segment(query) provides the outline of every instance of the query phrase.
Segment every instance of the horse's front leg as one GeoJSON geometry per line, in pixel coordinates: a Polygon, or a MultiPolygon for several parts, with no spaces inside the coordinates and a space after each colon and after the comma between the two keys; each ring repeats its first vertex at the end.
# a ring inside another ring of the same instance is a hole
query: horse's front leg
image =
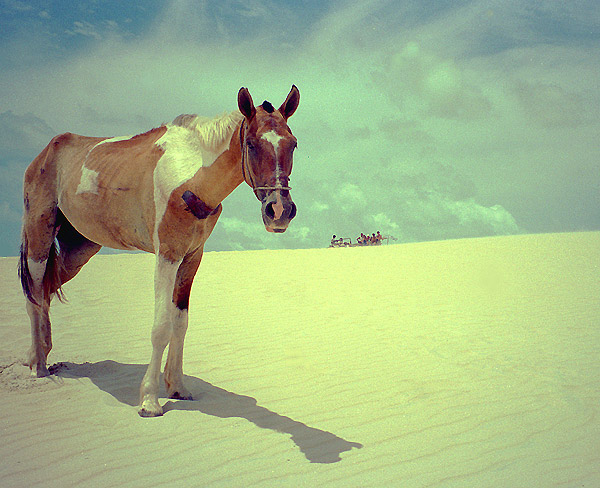
{"type": "Polygon", "coordinates": [[[175,305],[178,311],[176,317],[173,327],[164,373],[164,380],[169,398],[192,400],[192,394],[187,390],[183,384],[183,350],[184,340],[188,325],[188,311],[189,299],[192,283],[202,257],[203,250],[202,248],[194,253],[187,256],[181,264],[177,273],[173,296],[175,305]]]}
{"type": "Polygon", "coordinates": [[[177,316],[173,325],[172,333],[169,345],[167,359],[164,371],[164,380],[167,392],[167,396],[174,399],[193,400],[192,394],[187,390],[183,384],[183,350],[184,340],[188,325],[188,309],[178,311],[177,316]]]}
{"type": "MultiPolygon", "coordinates": [[[[177,273],[181,261],[172,262],[157,253],[155,271],[155,310],[154,323],[151,336],[152,342],[152,353],[150,362],[140,388],[140,406],[138,412],[141,417],[153,417],[162,415],[163,411],[158,401],[159,381],[162,359],[165,348],[171,339],[175,324],[181,322],[181,312],[174,303],[174,290],[177,273]]],[[[185,318],[187,326],[187,312],[185,318]]]]}

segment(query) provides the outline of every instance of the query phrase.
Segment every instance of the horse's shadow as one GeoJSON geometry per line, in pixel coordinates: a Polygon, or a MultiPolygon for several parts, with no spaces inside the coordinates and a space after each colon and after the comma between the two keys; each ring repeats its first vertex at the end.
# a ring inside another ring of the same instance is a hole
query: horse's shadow
{"type": "MultiPolygon", "coordinates": [[[[311,463],[333,463],[341,460],[340,454],[353,448],[363,448],[360,443],[347,441],[329,432],[314,428],[271,411],[257,404],[257,400],[251,397],[237,394],[217,387],[198,378],[186,375],[184,379],[185,385],[193,393],[194,401],[167,401],[163,408],[165,413],[171,410],[195,411],[221,418],[244,418],[259,427],[281,433],[287,433],[311,463]]],[[[113,396],[120,402],[135,407],[138,403],[137,385],[145,372],[147,366],[136,364],[124,364],[108,360],[102,362],[77,364],[68,362],[60,363],[52,367],[51,371],[60,377],[69,378],[89,378],[97,387],[113,396]]],[[[162,388],[159,396],[166,397],[165,392],[162,388]]]]}

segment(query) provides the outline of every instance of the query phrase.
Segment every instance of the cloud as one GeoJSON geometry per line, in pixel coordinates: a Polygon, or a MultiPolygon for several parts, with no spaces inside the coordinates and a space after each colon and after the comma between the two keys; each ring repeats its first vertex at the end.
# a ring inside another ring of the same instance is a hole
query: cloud
{"type": "Polygon", "coordinates": [[[313,201],[310,207],[310,209],[314,212],[319,213],[324,211],[329,210],[330,206],[329,204],[317,201],[313,201]]]}
{"type": "Polygon", "coordinates": [[[1,164],[24,164],[42,149],[52,135],[63,131],[110,136],[142,132],[182,113],[216,114],[235,109],[238,87],[248,86],[257,104],[266,98],[278,107],[294,82],[300,89],[302,103],[289,124],[299,141],[291,182],[298,215],[286,233],[275,238],[263,230],[258,202],[244,186],[226,200],[223,214],[207,247],[214,249],[310,246],[325,245],[332,233],[353,235],[389,228],[406,241],[517,232],[600,228],[597,163],[600,95],[595,89],[600,58],[595,27],[600,21],[591,1],[568,3],[553,1],[535,6],[522,0],[437,2],[375,0],[322,2],[309,9],[301,3],[276,4],[269,0],[202,2],[171,0],[160,10],[147,9],[144,19],[131,8],[109,12],[96,5],[96,15],[83,5],[60,16],[56,6],[48,6],[43,28],[13,28],[9,47],[0,57],[11,68],[0,70],[0,101],[13,115],[2,128],[2,146],[12,156],[1,164]],[[33,131],[27,113],[46,126],[33,131]]]}
{"type": "Polygon", "coordinates": [[[264,227],[255,221],[246,221],[233,217],[228,217],[222,216],[218,222],[230,242],[231,250],[250,249],[266,249],[266,243],[264,227]],[[243,246],[242,242],[246,243],[243,246]]]}
{"type": "Polygon", "coordinates": [[[381,212],[381,213],[376,214],[369,217],[371,228],[375,228],[382,231],[384,235],[389,235],[400,230],[400,226],[395,222],[390,219],[385,213],[381,212]]]}
{"type": "Polygon", "coordinates": [[[22,115],[18,115],[9,110],[0,114],[0,148],[2,148],[0,154],[0,165],[6,165],[15,160],[31,160],[46,145],[55,134],[54,130],[44,121],[30,113],[22,115]]]}
{"type": "MultiPolygon", "coordinates": [[[[305,247],[314,247],[314,239],[320,236],[314,236],[309,226],[293,223],[284,234],[274,234],[266,232],[260,217],[260,205],[252,218],[242,219],[235,217],[221,216],[211,238],[207,243],[206,250],[240,250],[263,249],[279,249],[305,247]]],[[[228,213],[234,215],[236,211],[228,213]]],[[[233,210],[230,204],[229,210],[233,210]]]]}
{"type": "Polygon", "coordinates": [[[458,220],[458,227],[449,231],[446,235],[450,237],[454,231],[456,237],[476,237],[494,235],[504,235],[517,234],[521,231],[513,216],[500,205],[494,205],[490,207],[486,207],[477,203],[472,199],[462,201],[440,200],[436,202],[438,214],[438,219],[447,222],[452,222],[453,218],[458,220]]]}
{"type": "Polygon", "coordinates": [[[546,127],[577,126],[592,122],[597,115],[587,103],[586,97],[578,93],[568,90],[557,84],[538,82],[530,82],[523,80],[517,80],[511,88],[517,99],[526,117],[546,127]]]}
{"type": "Polygon", "coordinates": [[[392,103],[398,107],[406,118],[429,116],[451,119],[462,119],[470,120],[483,118],[489,115],[492,107],[490,102],[475,83],[469,82],[467,74],[452,58],[443,58],[423,48],[416,42],[409,42],[396,52],[390,54],[373,76],[375,82],[387,95],[392,103]]]}
{"type": "Polygon", "coordinates": [[[9,110],[0,114],[0,229],[0,256],[15,255],[19,250],[22,213],[22,189],[23,175],[26,167],[55,134],[53,129],[48,126],[44,121],[31,114],[18,115],[9,110]]]}
{"type": "Polygon", "coordinates": [[[29,3],[17,0],[4,0],[1,7],[4,12],[28,12],[34,9],[29,3]]]}
{"type": "Polygon", "coordinates": [[[171,0],[165,3],[152,28],[152,34],[169,43],[199,43],[218,44],[223,47],[229,44],[242,42],[253,45],[253,38],[260,46],[268,37],[277,38],[293,35],[298,19],[292,12],[293,4],[288,7],[285,3],[268,0],[250,0],[242,2],[235,0],[205,1],[200,2],[193,0],[171,0]]]}
{"type": "Polygon", "coordinates": [[[75,21],[71,30],[67,30],[66,33],[72,35],[77,35],[77,34],[92,38],[98,40],[100,40],[102,37],[97,30],[91,23],[87,22],[75,21]]]}
{"type": "Polygon", "coordinates": [[[367,203],[366,197],[362,189],[354,183],[347,182],[342,184],[338,191],[334,194],[334,198],[337,202],[337,206],[346,212],[361,211],[363,210],[367,203]]]}
{"type": "Polygon", "coordinates": [[[4,201],[5,202],[0,202],[0,213],[3,217],[3,221],[13,224],[21,224],[22,217],[22,213],[15,210],[8,202],[4,201]]]}

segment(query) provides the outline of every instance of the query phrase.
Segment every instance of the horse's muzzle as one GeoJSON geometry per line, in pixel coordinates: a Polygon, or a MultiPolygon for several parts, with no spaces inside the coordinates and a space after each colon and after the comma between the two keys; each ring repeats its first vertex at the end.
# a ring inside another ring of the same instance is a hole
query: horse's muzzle
{"type": "Polygon", "coordinates": [[[289,195],[289,191],[274,190],[263,200],[262,209],[262,217],[267,231],[271,232],[280,233],[285,232],[290,222],[296,216],[296,206],[289,195]]]}

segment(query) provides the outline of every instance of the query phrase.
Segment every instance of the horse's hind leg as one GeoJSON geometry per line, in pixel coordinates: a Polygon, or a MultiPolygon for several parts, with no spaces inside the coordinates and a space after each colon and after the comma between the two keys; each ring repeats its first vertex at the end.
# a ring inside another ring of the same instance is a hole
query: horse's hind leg
{"type": "Polygon", "coordinates": [[[23,242],[21,251],[20,272],[23,288],[28,300],[26,308],[31,322],[31,336],[32,342],[27,361],[31,369],[35,371],[38,377],[47,376],[49,373],[46,364],[47,357],[52,347],[51,328],[49,317],[49,310],[52,293],[47,285],[59,266],[57,249],[54,243],[56,210],[50,209],[33,217],[30,212],[26,212],[23,233],[23,242]]]}
{"type": "Polygon", "coordinates": [[[58,230],[57,216],[59,212],[57,204],[56,167],[54,160],[54,148],[60,142],[56,137],[30,165],[25,172],[24,185],[24,213],[21,252],[19,271],[23,290],[27,298],[27,311],[31,321],[31,330],[32,344],[28,359],[29,367],[39,376],[49,375],[46,363],[47,357],[52,345],[49,315],[50,302],[53,295],[60,292],[59,276],[61,265],[59,253],[55,241],[58,230]]]}
{"type": "Polygon", "coordinates": [[[35,235],[36,241],[31,240],[31,228],[41,224],[34,224],[45,221],[40,217],[27,221],[30,215],[26,215],[24,230],[20,272],[25,293],[28,298],[27,311],[30,318],[32,343],[28,358],[28,364],[38,377],[47,376],[49,372],[46,364],[48,355],[52,347],[51,328],[49,313],[50,304],[53,296],[60,292],[60,287],[75,276],[86,262],[100,250],[101,246],[85,238],[74,229],[58,208],[50,212],[53,216],[53,222],[49,221],[44,224],[47,229],[52,228],[52,233],[44,234],[40,239],[40,231],[35,235]]]}
{"type": "Polygon", "coordinates": [[[39,378],[50,375],[46,363],[48,355],[52,347],[51,331],[51,327],[49,319],[49,313],[50,299],[43,298],[40,305],[28,301],[26,306],[31,324],[31,335],[32,343],[28,354],[27,363],[32,371],[34,371],[39,378]]]}

